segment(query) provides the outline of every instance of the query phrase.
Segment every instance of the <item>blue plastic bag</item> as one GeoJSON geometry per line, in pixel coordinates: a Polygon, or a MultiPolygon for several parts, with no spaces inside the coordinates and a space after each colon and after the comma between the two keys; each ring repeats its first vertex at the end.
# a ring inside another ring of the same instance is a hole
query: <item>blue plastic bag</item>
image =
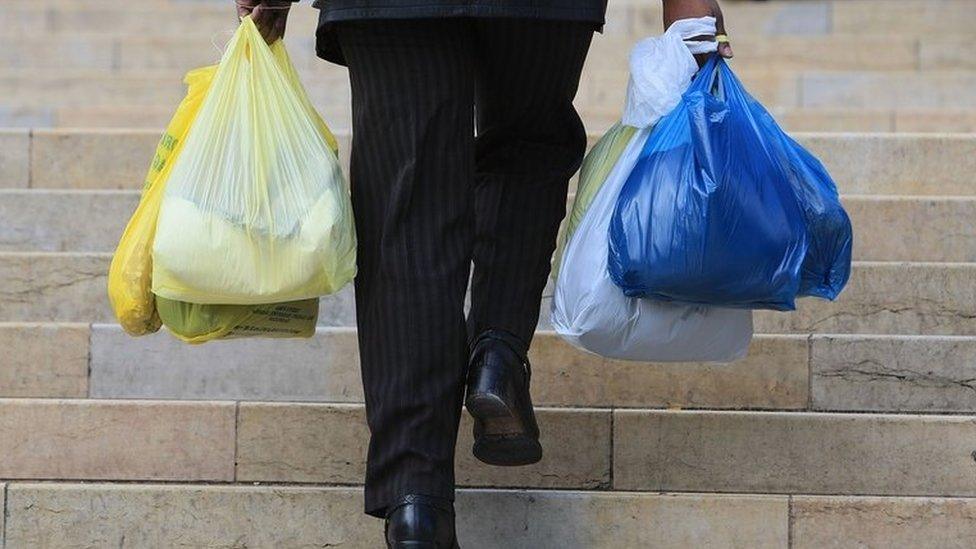
{"type": "Polygon", "coordinates": [[[722,58],[714,55],[703,67],[677,107],[661,121],[646,144],[640,158],[619,196],[610,225],[608,270],[615,283],[629,296],[730,307],[793,310],[796,296],[813,295],[832,299],[841,291],[850,273],[851,225],[839,202],[836,189],[823,167],[777,126],[770,115],[746,91],[722,58]]]}
{"type": "Polygon", "coordinates": [[[808,231],[809,246],[802,267],[799,296],[809,296],[832,300],[838,296],[848,281],[851,270],[853,235],[851,221],[841,204],[835,184],[819,160],[783,132],[765,109],[750,97],[757,118],[762,126],[767,128],[767,135],[779,134],[782,139],[774,143],[773,149],[787,170],[787,174],[803,209],[808,231]]]}

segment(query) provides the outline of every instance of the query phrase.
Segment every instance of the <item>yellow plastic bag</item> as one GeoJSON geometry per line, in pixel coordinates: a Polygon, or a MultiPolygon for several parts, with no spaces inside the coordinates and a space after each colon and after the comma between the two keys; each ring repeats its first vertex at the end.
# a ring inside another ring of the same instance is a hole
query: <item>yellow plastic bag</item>
{"type": "MultiPolygon", "coordinates": [[[[178,107],[159,144],[147,175],[141,200],[125,230],[112,262],[109,277],[109,296],[116,316],[126,332],[134,336],[157,332],[162,322],[177,337],[189,343],[201,343],[212,340],[245,337],[310,337],[314,335],[318,310],[318,299],[263,305],[200,305],[157,297],[151,292],[152,248],[163,191],[174,160],[179,155],[186,135],[209,88],[217,67],[209,66],[190,71],[184,79],[189,91],[178,107]]],[[[333,137],[328,144],[337,152],[337,143],[333,137]]],[[[276,58],[285,50],[275,45],[276,58]]]]}
{"type": "Polygon", "coordinates": [[[164,185],[173,165],[170,160],[178,155],[183,146],[184,138],[194,119],[206,94],[216,70],[216,65],[190,71],[183,80],[188,87],[187,95],[178,107],[158,145],[146,178],[140,202],[125,229],[111,263],[108,279],[108,293],[113,310],[122,328],[131,335],[137,336],[155,332],[160,328],[160,322],[151,288],[152,261],[151,252],[164,185]]]}
{"type": "Polygon", "coordinates": [[[227,47],[213,81],[166,184],[153,247],[152,290],[158,297],[200,304],[256,304],[316,298],[339,290],[355,276],[355,236],[350,198],[333,145],[335,139],[313,109],[280,42],[269,48],[250,18],[245,18],[227,47]]]}

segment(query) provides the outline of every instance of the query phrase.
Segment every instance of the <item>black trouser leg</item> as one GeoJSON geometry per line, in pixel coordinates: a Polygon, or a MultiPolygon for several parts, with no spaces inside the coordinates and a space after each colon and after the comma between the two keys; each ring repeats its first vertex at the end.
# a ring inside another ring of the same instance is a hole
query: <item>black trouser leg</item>
{"type": "Polygon", "coordinates": [[[477,45],[478,68],[476,104],[478,135],[476,143],[475,190],[476,235],[469,324],[470,338],[491,327],[506,330],[529,344],[537,324],[541,297],[548,277],[559,225],[566,212],[567,183],[582,161],[587,137],[573,103],[594,26],[586,23],[516,19],[485,19],[477,21],[477,45]]]}
{"type": "Polygon", "coordinates": [[[397,497],[411,493],[453,498],[453,459],[468,355],[463,314],[463,299],[478,225],[477,266],[472,299],[472,324],[504,328],[528,340],[537,320],[539,304],[560,219],[564,216],[566,184],[581,160],[586,138],[571,102],[592,31],[590,25],[502,20],[441,19],[345,23],[338,26],[338,37],[349,67],[353,96],[353,141],[350,176],[359,243],[359,274],[356,280],[357,317],[368,423],[371,433],[366,482],[366,512],[380,516],[397,497]],[[474,106],[477,80],[479,132],[475,173],[474,106]]]}
{"type": "Polygon", "coordinates": [[[366,479],[365,505],[368,513],[382,517],[386,506],[407,493],[453,498],[454,483],[453,462],[467,357],[463,310],[473,235],[472,219],[474,62],[470,54],[470,36],[458,20],[423,20],[419,21],[373,21],[340,25],[338,36],[348,64],[353,96],[353,138],[350,180],[359,243],[356,288],[357,319],[368,422],[371,432],[366,479]]]}

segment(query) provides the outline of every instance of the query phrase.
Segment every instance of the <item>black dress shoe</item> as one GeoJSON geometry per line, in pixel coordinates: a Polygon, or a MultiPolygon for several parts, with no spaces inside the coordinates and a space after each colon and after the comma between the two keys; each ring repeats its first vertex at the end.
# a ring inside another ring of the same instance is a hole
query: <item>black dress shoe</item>
{"type": "Polygon", "coordinates": [[[388,509],[386,518],[385,535],[388,549],[459,549],[456,537],[454,507],[448,499],[421,495],[406,495],[388,509]]]}
{"type": "Polygon", "coordinates": [[[486,330],[475,341],[472,347],[467,384],[466,407],[475,420],[473,454],[481,461],[492,465],[513,466],[533,464],[541,459],[542,449],[539,440],[539,432],[529,392],[531,369],[526,355],[528,346],[514,335],[500,330],[486,330]]]}

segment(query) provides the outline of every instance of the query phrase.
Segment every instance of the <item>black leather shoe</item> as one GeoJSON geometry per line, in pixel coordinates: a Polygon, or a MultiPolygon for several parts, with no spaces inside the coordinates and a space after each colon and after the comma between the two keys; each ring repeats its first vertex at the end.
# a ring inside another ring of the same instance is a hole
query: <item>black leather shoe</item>
{"type": "Polygon", "coordinates": [[[388,549],[459,549],[456,538],[454,507],[448,499],[421,495],[406,495],[388,509],[386,518],[385,535],[388,549]]]}
{"type": "Polygon", "coordinates": [[[493,465],[511,466],[526,465],[538,462],[542,455],[542,448],[539,442],[539,432],[529,391],[531,368],[526,355],[528,346],[513,334],[499,330],[486,330],[473,343],[467,383],[466,407],[475,420],[473,453],[480,461],[493,465]]]}

